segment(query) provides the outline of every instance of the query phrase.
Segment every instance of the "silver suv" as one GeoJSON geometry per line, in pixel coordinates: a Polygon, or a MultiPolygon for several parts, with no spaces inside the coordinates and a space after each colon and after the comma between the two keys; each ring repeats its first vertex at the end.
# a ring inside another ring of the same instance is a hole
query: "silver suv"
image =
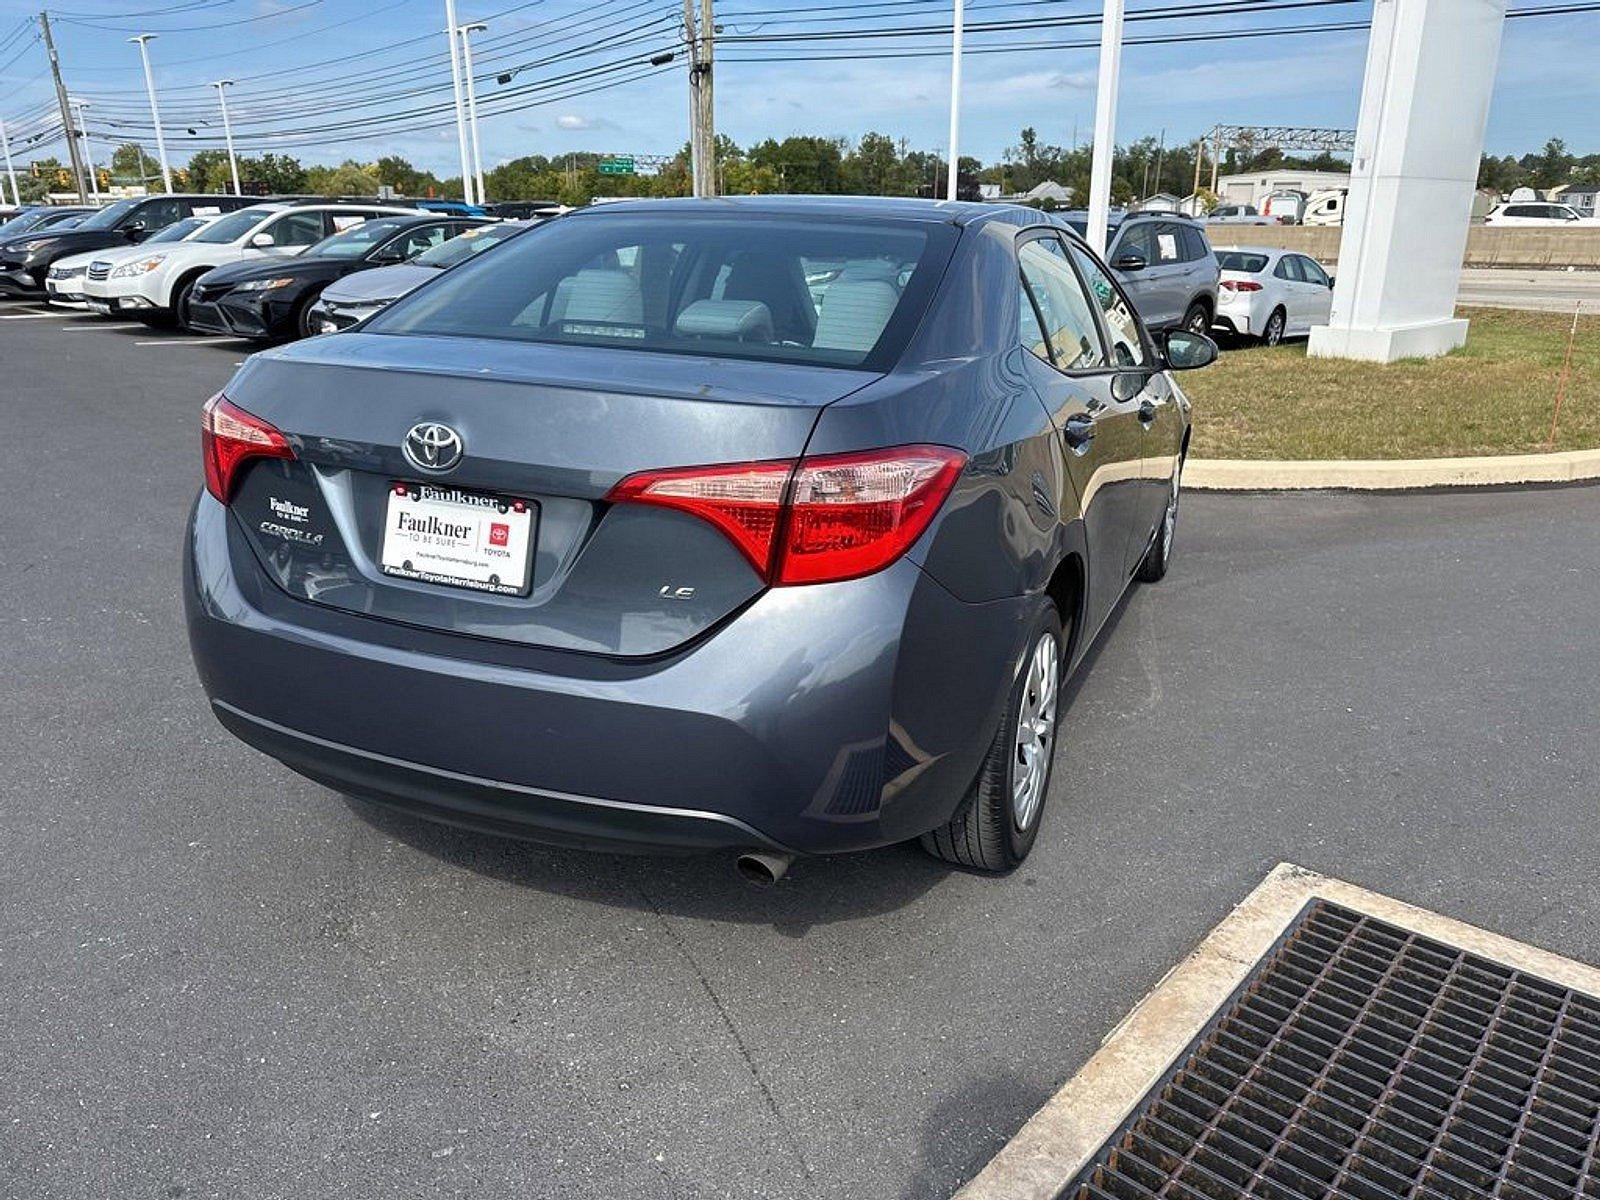
{"type": "MultiPolygon", "coordinates": [[[[1192,219],[1176,213],[1126,213],[1113,211],[1109,217],[1106,260],[1148,327],[1155,329],[1184,328],[1201,334],[1209,330],[1217,305],[1221,269],[1203,228],[1192,219]]],[[[1080,211],[1064,214],[1065,221],[1084,236],[1087,230],[1087,214],[1080,211]]]]}

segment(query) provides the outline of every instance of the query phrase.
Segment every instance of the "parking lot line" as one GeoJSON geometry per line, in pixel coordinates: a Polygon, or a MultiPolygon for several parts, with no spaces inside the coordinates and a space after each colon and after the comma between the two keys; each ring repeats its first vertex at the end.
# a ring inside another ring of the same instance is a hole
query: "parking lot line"
{"type": "Polygon", "coordinates": [[[83,331],[101,331],[134,329],[147,327],[138,322],[128,323],[96,324],[71,325],[63,328],[62,332],[83,331]]]}
{"type": "Polygon", "coordinates": [[[136,346],[176,346],[199,345],[222,345],[223,339],[209,337],[185,339],[177,338],[136,341],[132,344],[136,346]]]}
{"type": "Polygon", "coordinates": [[[0,316],[0,320],[19,320],[53,318],[60,319],[73,314],[51,311],[10,314],[0,316]]]}

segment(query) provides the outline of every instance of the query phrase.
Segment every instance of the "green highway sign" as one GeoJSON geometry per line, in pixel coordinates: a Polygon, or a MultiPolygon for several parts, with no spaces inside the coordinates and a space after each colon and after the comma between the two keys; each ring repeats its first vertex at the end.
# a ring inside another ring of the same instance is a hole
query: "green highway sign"
{"type": "Polygon", "coordinates": [[[634,175],[636,171],[635,162],[632,157],[615,157],[600,160],[598,164],[598,173],[605,175],[634,175]]]}

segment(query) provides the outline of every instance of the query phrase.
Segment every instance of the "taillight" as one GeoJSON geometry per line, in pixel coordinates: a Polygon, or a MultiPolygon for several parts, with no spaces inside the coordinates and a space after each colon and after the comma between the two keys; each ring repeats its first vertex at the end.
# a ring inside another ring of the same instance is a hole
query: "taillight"
{"type": "Polygon", "coordinates": [[[766,581],[778,586],[846,580],[877,572],[899,558],[922,534],[948,495],[966,460],[959,451],[939,446],[910,446],[864,452],[779,461],[646,472],[623,479],[607,497],[611,502],[652,504],[690,513],[717,526],[746,557],[766,581]]]}
{"type": "Polygon", "coordinates": [[[1262,285],[1254,281],[1247,281],[1223,280],[1220,285],[1221,289],[1226,291],[1247,292],[1258,292],[1262,290],[1262,285]]]}
{"type": "Polygon", "coordinates": [[[222,503],[228,503],[238,469],[251,458],[293,459],[294,453],[284,435],[267,422],[244,411],[218,393],[206,402],[202,414],[202,446],[206,490],[222,503]]]}

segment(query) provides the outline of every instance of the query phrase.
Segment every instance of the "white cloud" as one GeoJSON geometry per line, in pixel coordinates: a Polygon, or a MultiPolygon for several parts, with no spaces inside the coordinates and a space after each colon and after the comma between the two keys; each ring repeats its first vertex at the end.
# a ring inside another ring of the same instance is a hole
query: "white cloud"
{"type": "Polygon", "coordinates": [[[558,128],[570,131],[584,131],[596,128],[595,123],[588,118],[575,114],[564,114],[557,117],[556,124],[558,128]]]}

